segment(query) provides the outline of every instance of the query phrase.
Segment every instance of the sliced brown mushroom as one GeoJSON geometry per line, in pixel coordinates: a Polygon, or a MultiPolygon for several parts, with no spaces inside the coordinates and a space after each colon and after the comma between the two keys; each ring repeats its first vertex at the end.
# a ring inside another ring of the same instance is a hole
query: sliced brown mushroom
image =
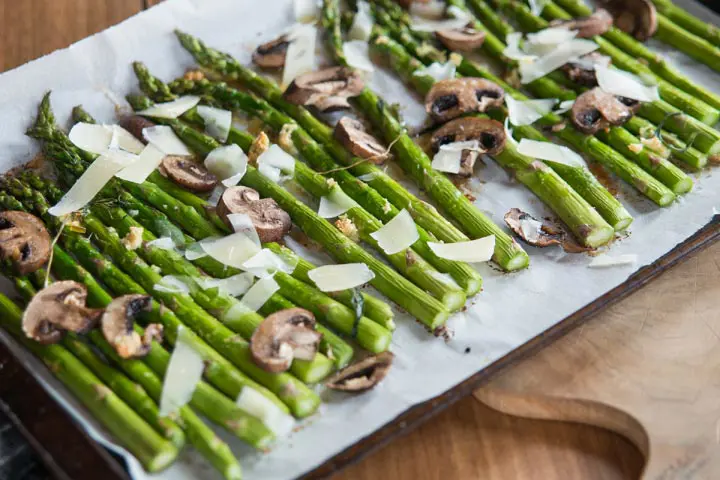
{"type": "Polygon", "coordinates": [[[433,119],[439,122],[445,122],[466,113],[477,111],[478,107],[478,101],[473,90],[469,88],[464,79],[449,79],[436,82],[428,93],[425,100],[425,105],[427,113],[433,117],[433,119]]]}
{"type": "Polygon", "coordinates": [[[597,80],[595,70],[593,65],[597,59],[597,61],[604,60],[607,58],[597,52],[593,52],[581,57],[582,62],[570,62],[564,65],[561,69],[573,83],[590,88],[597,86],[597,80]]]}
{"type": "Polygon", "coordinates": [[[317,353],[322,334],[315,330],[315,318],[312,313],[301,308],[291,308],[278,311],[270,315],[260,324],[251,337],[251,353],[256,364],[267,371],[275,373],[283,372],[289,369],[292,363],[293,359],[312,360],[317,353]]]}
{"type": "Polygon", "coordinates": [[[611,0],[603,2],[603,6],[611,13],[614,18],[614,23],[617,28],[631,35],[640,41],[644,41],[650,38],[656,33],[658,24],[656,8],[651,0],[611,0]]]}
{"type": "Polygon", "coordinates": [[[600,130],[605,128],[610,125],[621,125],[630,119],[633,115],[633,111],[615,96],[598,88],[595,88],[580,95],[575,102],[571,110],[571,119],[576,128],[586,134],[593,134],[600,130]]]}
{"type": "Polygon", "coordinates": [[[495,83],[485,79],[468,77],[463,79],[463,80],[473,92],[478,103],[478,107],[477,111],[484,112],[492,108],[498,108],[503,106],[505,93],[504,89],[495,83]]]}
{"type": "Polygon", "coordinates": [[[486,35],[485,31],[477,30],[469,25],[460,29],[441,31],[435,32],[437,39],[448,49],[452,51],[471,51],[480,47],[484,43],[486,35]]]}
{"type": "Polygon", "coordinates": [[[589,38],[606,33],[613,25],[613,17],[606,9],[598,9],[589,16],[566,20],[556,20],[550,23],[550,27],[564,28],[570,30],[578,30],[577,38],[589,38]]]}
{"type": "Polygon", "coordinates": [[[321,111],[332,111],[351,108],[347,99],[359,95],[364,87],[364,81],[358,71],[345,67],[332,67],[298,76],[288,87],[283,95],[286,100],[296,105],[315,106],[321,111]]]}
{"type": "Polygon", "coordinates": [[[87,291],[85,285],[72,281],[61,281],[52,284],[39,292],[33,297],[23,315],[22,324],[23,330],[28,337],[43,344],[56,343],[61,340],[67,330],[81,334],[86,333],[95,326],[103,311],[86,307],[87,291]]]}
{"type": "Polygon", "coordinates": [[[530,245],[541,248],[559,244],[567,253],[579,253],[592,250],[581,245],[570,235],[563,229],[549,222],[541,222],[522,210],[513,207],[504,217],[504,219],[509,228],[523,240],[530,245]]]}
{"type": "Polygon", "coordinates": [[[373,136],[368,133],[361,122],[355,119],[346,116],[340,119],[334,130],[334,136],[338,140],[354,155],[371,161],[376,164],[382,163],[389,157],[389,153],[385,147],[373,136]]]}
{"type": "Polygon", "coordinates": [[[141,337],[134,329],[135,317],[142,313],[150,311],[152,304],[151,296],[135,294],[127,295],[114,299],[107,307],[100,320],[101,330],[106,340],[116,351],[120,357],[125,359],[142,357],[148,354],[154,339],[161,341],[162,337],[162,326],[155,324],[149,325],[145,331],[145,335],[141,337]]]}
{"type": "Polygon", "coordinates": [[[258,192],[248,187],[236,186],[227,189],[221,197],[217,207],[217,213],[231,229],[232,227],[227,215],[235,213],[241,213],[249,216],[257,232],[261,242],[273,242],[278,241],[291,230],[292,222],[290,216],[271,198],[261,199],[258,192]]]}
{"type": "Polygon", "coordinates": [[[442,145],[450,143],[472,140],[477,140],[480,148],[489,154],[497,154],[503,150],[506,142],[506,132],[502,123],[488,118],[468,117],[464,117],[449,122],[434,132],[432,136],[431,143],[433,151],[437,152],[442,145]]]}
{"type": "Polygon", "coordinates": [[[391,352],[381,352],[383,353],[368,357],[356,363],[345,368],[327,380],[325,384],[329,389],[351,392],[360,392],[368,390],[375,386],[386,377],[393,362],[394,356],[391,352]]]}
{"type": "Polygon", "coordinates": [[[37,270],[46,263],[50,255],[52,244],[50,236],[42,221],[36,217],[28,213],[20,211],[5,211],[0,214],[0,259],[10,262],[16,273],[20,275],[26,275],[37,270]]]}
{"type": "Polygon", "coordinates": [[[144,142],[146,141],[143,135],[143,129],[156,126],[156,124],[147,118],[137,115],[129,115],[121,117],[119,124],[136,138],[144,142]]]}
{"type": "Polygon", "coordinates": [[[255,64],[263,68],[280,68],[284,66],[286,59],[287,50],[290,42],[286,34],[276,39],[258,46],[252,56],[252,59],[255,64]]]}
{"type": "Polygon", "coordinates": [[[218,184],[218,179],[203,166],[193,160],[192,157],[176,155],[166,155],[162,161],[160,168],[163,173],[174,182],[189,190],[196,192],[207,192],[212,190],[218,184]]]}

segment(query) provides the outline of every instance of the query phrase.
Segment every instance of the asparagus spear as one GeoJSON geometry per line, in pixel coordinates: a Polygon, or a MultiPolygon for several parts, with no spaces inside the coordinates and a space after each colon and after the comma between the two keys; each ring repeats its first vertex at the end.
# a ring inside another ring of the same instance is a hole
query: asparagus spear
{"type": "Polygon", "coordinates": [[[174,445],[162,437],[73,355],[61,345],[42,346],[28,339],[21,330],[22,311],[4,295],[0,294],[0,324],[21,343],[43,361],[56,378],[64,385],[117,440],[125,448],[136,457],[148,472],[158,472],[168,467],[177,458],[178,450],[174,445]]]}
{"type": "MultiPolygon", "coordinates": [[[[717,109],[720,108],[720,96],[702,87],[673,68],[659,55],[653,52],[642,43],[617,28],[613,27],[602,36],[628,54],[638,59],[643,59],[654,73],[661,78],[717,109]]],[[[664,41],[670,39],[673,43],[667,42],[679,49],[690,48],[687,43],[694,44],[693,51],[702,52],[701,56],[706,60],[700,59],[703,63],[713,58],[717,59],[713,62],[707,64],[713,68],[720,69],[717,63],[719,50],[706,42],[684,31],[663,15],[658,15],[658,28],[657,37],[664,41]],[[702,49],[698,50],[694,49],[698,42],[702,42],[702,49]],[[708,55],[709,48],[715,51],[708,55]]],[[[555,4],[574,16],[583,16],[592,14],[592,10],[583,3],[573,0],[556,0],[555,4]]]]}
{"type": "MultiPolygon", "coordinates": [[[[665,206],[671,203],[675,198],[674,193],[652,176],[611,148],[593,137],[588,137],[572,129],[566,128],[557,133],[558,136],[578,150],[587,153],[594,159],[610,169],[624,180],[661,206],[665,206]]],[[[526,96],[514,89],[503,81],[477,65],[463,59],[459,67],[460,72],[468,76],[487,78],[503,87],[507,93],[520,100],[527,100],[526,96]]],[[[377,37],[372,43],[372,49],[388,52],[392,49],[395,58],[405,49],[386,37],[377,37]]],[[[514,129],[518,134],[528,138],[540,140],[544,138],[534,128],[527,126],[514,129]]],[[[549,114],[544,117],[546,123],[554,125],[561,122],[561,117],[554,114],[549,114]]],[[[391,62],[395,68],[399,62],[391,62]]],[[[551,167],[556,168],[555,163],[550,163],[551,167]]],[[[415,77],[409,77],[417,83],[415,77]]],[[[564,166],[560,166],[561,172],[564,166]]]]}
{"type": "MultiPolygon", "coordinates": [[[[514,239],[497,226],[473,205],[455,186],[445,175],[432,169],[430,160],[420,147],[414,143],[387,104],[367,88],[353,101],[384,135],[386,142],[393,143],[393,150],[400,165],[418,184],[426,190],[471,237],[478,238],[494,234],[496,238],[494,261],[504,269],[510,271],[526,268],[529,263],[529,257],[514,239]]],[[[343,65],[347,65],[343,52],[339,18],[338,0],[323,0],[323,23],[328,35],[328,45],[335,59],[343,65]]]]}
{"type": "Polygon", "coordinates": [[[688,31],[699,37],[704,39],[712,45],[716,46],[720,46],[720,29],[716,26],[701,19],[691,14],[682,8],[677,6],[670,0],[653,0],[657,10],[661,13],[669,20],[688,31]]]}
{"type": "MultiPolygon", "coordinates": [[[[250,165],[241,182],[259,192],[262,196],[272,198],[292,217],[294,222],[311,238],[325,247],[328,253],[339,261],[347,263],[365,263],[375,273],[375,277],[371,282],[377,289],[433,330],[442,325],[447,320],[448,311],[440,302],[423,292],[416,286],[365,251],[359,246],[341,233],[325,220],[283,188],[267,179],[250,165]]],[[[205,155],[219,146],[215,140],[187,126],[176,120],[162,122],[170,125],[178,136],[199,154],[205,155]]],[[[141,106],[142,99],[136,96],[129,96],[130,105],[141,106]]]]}
{"type": "MultiPolygon", "coordinates": [[[[291,135],[293,143],[306,161],[310,162],[315,170],[328,172],[341,188],[365,210],[353,208],[347,214],[360,230],[363,241],[374,245],[375,241],[369,235],[381,226],[378,220],[388,223],[399,211],[368,185],[358,180],[345,170],[340,168],[321,146],[301,127],[297,126],[291,135]]],[[[205,81],[198,82],[179,80],[173,83],[173,88],[182,92],[199,90],[217,100],[224,106],[231,109],[240,109],[261,119],[277,133],[287,125],[297,125],[292,119],[278,111],[262,100],[258,100],[243,92],[205,81]]],[[[446,291],[447,287],[434,272],[421,264],[425,260],[440,272],[450,274],[469,296],[480,291],[482,280],[480,275],[466,263],[449,261],[436,256],[427,246],[427,242],[436,240],[420,226],[418,230],[421,239],[412,246],[411,256],[420,255],[422,262],[414,264],[414,268],[429,270],[428,278],[411,278],[420,286],[431,292],[440,288],[440,292],[446,291]]],[[[135,62],[135,70],[143,90],[155,100],[168,100],[175,97],[168,86],[149,74],[144,65],[135,62]]],[[[232,128],[229,140],[247,150],[253,138],[245,132],[232,128]]],[[[318,181],[318,185],[302,183],[304,189],[314,194],[326,194],[327,186],[318,181]]],[[[465,302],[454,291],[444,303],[452,310],[465,302]]],[[[317,176],[307,176],[305,166],[297,162],[298,179],[308,181],[317,176]]],[[[393,261],[397,268],[404,272],[408,269],[399,257],[393,261]]],[[[189,122],[204,127],[204,121],[193,117],[189,122]]]]}

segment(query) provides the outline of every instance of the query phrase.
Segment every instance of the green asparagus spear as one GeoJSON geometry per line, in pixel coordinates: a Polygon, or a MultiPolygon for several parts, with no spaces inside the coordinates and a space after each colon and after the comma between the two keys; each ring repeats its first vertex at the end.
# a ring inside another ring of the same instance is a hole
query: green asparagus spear
{"type": "Polygon", "coordinates": [[[652,0],[658,11],[674,23],[697,36],[704,39],[712,45],[716,46],[720,46],[720,29],[715,25],[706,22],[676,5],[670,0],[652,0]]]}

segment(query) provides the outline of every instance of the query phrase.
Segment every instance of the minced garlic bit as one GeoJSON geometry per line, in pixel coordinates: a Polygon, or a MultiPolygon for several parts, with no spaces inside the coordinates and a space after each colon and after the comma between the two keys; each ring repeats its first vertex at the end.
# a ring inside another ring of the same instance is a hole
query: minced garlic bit
{"type": "Polygon", "coordinates": [[[636,153],[640,153],[643,150],[644,146],[642,143],[634,143],[636,144],[632,144],[628,145],[628,149],[632,152],[638,154],[636,153]]]}
{"type": "Polygon", "coordinates": [[[379,45],[387,44],[389,41],[388,37],[384,35],[382,35],[376,38],[375,42],[378,46],[379,45]]]}
{"type": "Polygon", "coordinates": [[[142,227],[138,227],[132,226],[130,230],[126,236],[122,240],[122,244],[129,250],[135,250],[139,248],[142,244],[143,240],[143,234],[144,230],[142,227]]]}
{"type": "Polygon", "coordinates": [[[206,78],[204,73],[201,70],[197,69],[192,69],[187,71],[186,71],[183,77],[186,80],[193,81],[197,81],[202,80],[206,78]]]}
{"type": "Polygon", "coordinates": [[[353,222],[345,215],[342,215],[336,220],[335,225],[341,232],[350,239],[354,241],[359,241],[359,236],[357,228],[353,222]]]}
{"type": "Polygon", "coordinates": [[[641,143],[651,149],[657,152],[665,152],[666,148],[663,144],[661,140],[656,136],[649,138],[641,138],[641,143]]]}
{"type": "Polygon", "coordinates": [[[298,125],[293,123],[286,123],[282,128],[278,136],[278,143],[283,150],[292,155],[297,157],[298,153],[293,142],[292,137],[293,132],[298,128],[298,125]]]}
{"type": "Polygon", "coordinates": [[[565,129],[566,128],[566,124],[565,122],[561,122],[552,126],[551,129],[552,132],[559,132],[565,129]]]}
{"type": "Polygon", "coordinates": [[[384,213],[388,213],[391,211],[392,207],[390,203],[386,200],[384,205],[383,206],[383,211],[384,213]]]}
{"type": "Polygon", "coordinates": [[[326,183],[329,189],[330,188],[334,188],[336,185],[337,187],[337,182],[332,178],[327,178],[326,183]]]}
{"type": "Polygon", "coordinates": [[[252,165],[257,165],[257,161],[258,157],[268,149],[270,145],[270,140],[265,132],[260,132],[256,137],[251,146],[248,155],[248,162],[252,165]]]}
{"type": "Polygon", "coordinates": [[[462,63],[463,57],[459,54],[455,52],[452,52],[449,57],[449,61],[456,66],[458,66],[462,63]]]}
{"type": "MultiPolygon", "coordinates": [[[[432,45],[427,43],[422,43],[417,49],[417,56],[420,57],[428,55],[433,55],[438,56],[438,52],[436,48],[432,45]]],[[[446,58],[439,58],[438,61],[443,60],[439,63],[444,63],[446,60],[446,58]]],[[[441,57],[445,57],[444,51],[441,57]]]]}

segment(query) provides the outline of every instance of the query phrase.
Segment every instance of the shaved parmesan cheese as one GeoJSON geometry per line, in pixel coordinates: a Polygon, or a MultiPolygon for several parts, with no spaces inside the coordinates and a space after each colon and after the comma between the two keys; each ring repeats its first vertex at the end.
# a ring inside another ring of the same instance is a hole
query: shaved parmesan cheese
{"type": "Polygon", "coordinates": [[[200,242],[196,242],[186,246],[184,255],[187,260],[192,261],[208,256],[208,255],[204,250],[200,242]]]}
{"type": "Polygon", "coordinates": [[[437,20],[442,19],[445,14],[445,10],[446,6],[444,1],[438,0],[432,0],[427,2],[412,2],[410,5],[409,12],[413,15],[423,18],[437,20]]]}
{"type": "Polygon", "coordinates": [[[614,257],[607,254],[603,254],[593,258],[591,262],[588,265],[589,268],[600,268],[616,266],[632,265],[637,262],[637,255],[633,254],[626,254],[614,257]]]}
{"type": "Polygon", "coordinates": [[[113,135],[113,129],[103,125],[84,123],[81,122],[74,125],[68,135],[71,142],[77,147],[85,151],[93,153],[98,155],[103,153],[109,148],[113,135]]]}
{"type": "Polygon", "coordinates": [[[528,0],[529,6],[531,11],[534,16],[540,16],[546,5],[551,0],[528,0]]]}
{"type": "Polygon", "coordinates": [[[160,401],[159,410],[160,417],[174,413],[189,402],[197,385],[201,379],[205,366],[202,356],[192,347],[191,334],[185,327],[179,326],[177,332],[177,339],[165,374],[160,401]]]}
{"type": "Polygon", "coordinates": [[[117,173],[128,164],[118,161],[118,156],[112,156],[103,154],[90,164],[86,170],[77,180],[70,189],[55,206],[51,207],[47,212],[54,216],[62,216],[80,210],[93,200],[94,198],[113,177],[117,173]]]}
{"type": "Polygon", "coordinates": [[[509,95],[505,95],[505,100],[508,110],[508,114],[511,124],[517,126],[530,125],[552,111],[553,106],[557,103],[557,99],[545,99],[520,101],[515,99],[509,95]]]}
{"type": "Polygon", "coordinates": [[[575,102],[575,100],[568,100],[564,101],[559,104],[557,109],[553,111],[553,113],[558,114],[562,114],[567,112],[571,110],[575,102]]]}
{"type": "Polygon", "coordinates": [[[152,144],[166,155],[191,155],[190,151],[184,143],[180,140],[171,127],[163,125],[157,125],[159,126],[148,127],[142,130],[143,136],[147,142],[152,144]]]}
{"type": "Polygon", "coordinates": [[[374,65],[370,59],[368,42],[356,40],[353,41],[345,42],[343,45],[343,54],[349,66],[361,70],[368,72],[374,72],[374,65]]]}
{"type": "Polygon", "coordinates": [[[509,117],[506,117],[504,123],[504,128],[506,135],[506,141],[511,143],[516,149],[518,145],[518,143],[513,136],[513,130],[510,128],[509,123],[509,117]]]}
{"type": "Polygon", "coordinates": [[[569,30],[565,28],[554,28],[549,28],[533,33],[527,35],[524,45],[523,51],[530,54],[539,56],[546,55],[563,43],[573,40],[579,33],[575,30],[569,30]]]}
{"type": "Polygon", "coordinates": [[[518,152],[533,158],[544,160],[548,160],[574,167],[582,166],[586,165],[584,160],[581,156],[564,146],[554,144],[554,143],[531,140],[524,138],[520,140],[518,147],[518,152]]]}
{"type": "Polygon", "coordinates": [[[369,173],[358,176],[357,178],[363,182],[370,182],[377,178],[380,174],[376,171],[374,171],[369,173]]]}
{"type": "Polygon", "coordinates": [[[200,102],[200,97],[191,95],[188,95],[169,102],[162,103],[158,103],[144,110],[137,112],[138,115],[160,118],[175,119],[196,106],[200,102]]]}
{"type": "Polygon", "coordinates": [[[129,132],[120,126],[118,125],[113,125],[108,128],[112,128],[112,136],[109,147],[111,149],[116,148],[136,155],[141,153],[146,146],[129,132]]]}
{"type": "Polygon", "coordinates": [[[244,386],[241,391],[236,401],[236,405],[242,410],[258,419],[279,438],[286,436],[291,432],[294,425],[294,421],[293,417],[285,412],[270,400],[253,388],[248,386],[244,386]]]}
{"type": "Polygon", "coordinates": [[[259,251],[261,247],[259,236],[249,215],[241,213],[227,214],[227,218],[231,225],[235,233],[242,233],[256,245],[259,251]]]}
{"type": "Polygon", "coordinates": [[[298,76],[315,70],[315,47],[317,34],[316,29],[313,25],[296,25],[287,36],[290,43],[287,48],[282,80],[283,84],[288,85],[298,76]]]}
{"type": "Polygon", "coordinates": [[[462,155],[464,150],[470,150],[479,151],[479,144],[477,140],[471,140],[469,141],[455,142],[442,145],[437,154],[434,155],[431,166],[434,170],[456,174],[460,171],[462,155]]]}
{"type": "Polygon", "coordinates": [[[148,144],[139,155],[136,161],[119,171],[115,176],[121,179],[140,184],[144,182],[158,167],[161,163],[165,156],[165,153],[159,149],[153,144],[148,144]]]}
{"type": "Polygon", "coordinates": [[[278,271],[290,274],[294,272],[299,260],[297,257],[291,258],[287,256],[280,256],[268,249],[264,248],[259,252],[244,263],[243,269],[261,278],[274,275],[278,271]]]}
{"type": "Polygon", "coordinates": [[[524,238],[531,244],[537,243],[539,241],[543,224],[539,221],[534,219],[529,216],[526,216],[520,219],[520,228],[524,238]]]}
{"type": "MultiPolygon", "coordinates": [[[[220,199],[225,190],[224,186],[216,186],[211,193],[207,200],[207,205],[213,207],[217,207],[220,199]]],[[[230,184],[231,179],[225,180],[230,184]]]]}
{"type": "Polygon", "coordinates": [[[332,265],[322,266],[309,271],[308,276],[322,292],[327,292],[339,291],[358,287],[372,280],[375,276],[365,263],[352,263],[350,264],[332,265]]]}
{"type": "Polygon", "coordinates": [[[446,11],[450,18],[437,20],[425,18],[416,15],[412,16],[411,21],[410,28],[415,31],[420,32],[432,32],[453,30],[463,28],[470,22],[472,18],[471,14],[451,4],[446,11]]]}
{"type": "Polygon", "coordinates": [[[365,1],[358,1],[357,4],[357,13],[356,13],[350,30],[347,37],[351,40],[369,41],[374,22],[369,3],[365,1]]]}
{"type": "Polygon", "coordinates": [[[503,55],[511,59],[523,62],[530,62],[535,60],[538,56],[529,54],[523,51],[520,46],[520,42],[524,36],[519,32],[514,32],[506,35],[506,41],[507,47],[503,50],[503,55]]]}
{"type": "Polygon", "coordinates": [[[598,65],[594,68],[599,87],[604,91],[611,94],[628,98],[644,102],[652,102],[660,99],[658,87],[645,85],[638,77],[629,73],[605,66],[598,65]]]}
{"type": "Polygon", "coordinates": [[[417,70],[412,74],[415,76],[428,76],[434,79],[436,82],[455,78],[456,74],[456,65],[451,62],[441,63],[435,62],[428,66],[417,70]]]}
{"type": "Polygon", "coordinates": [[[259,172],[266,177],[276,183],[288,178],[292,178],[294,174],[295,159],[283,150],[280,146],[273,144],[259,156],[257,163],[259,172]]]}
{"type": "Polygon", "coordinates": [[[258,311],[280,288],[279,286],[272,276],[268,276],[260,279],[249,289],[242,299],[242,304],[247,308],[253,311],[258,311]]]}
{"type": "Polygon", "coordinates": [[[357,206],[356,202],[346,194],[339,188],[334,188],[329,195],[321,197],[318,210],[318,215],[322,218],[334,218],[339,216],[346,212],[351,208],[357,206]]]}
{"type": "Polygon", "coordinates": [[[158,292],[176,294],[190,294],[190,288],[185,277],[184,278],[172,275],[163,276],[160,281],[153,286],[154,290],[158,292]]]}
{"type": "Polygon", "coordinates": [[[296,21],[303,22],[313,21],[320,15],[320,8],[318,0],[294,0],[294,12],[296,21]]]}
{"type": "Polygon", "coordinates": [[[208,154],[205,159],[204,164],[208,171],[216,176],[227,187],[236,185],[242,178],[246,172],[248,163],[248,157],[238,145],[233,144],[231,145],[218,147],[208,154]]]}
{"type": "Polygon", "coordinates": [[[244,272],[224,279],[217,279],[209,277],[203,277],[197,280],[198,285],[204,290],[217,288],[221,293],[235,297],[245,294],[253,284],[254,280],[254,275],[248,272],[244,272]]]}
{"type": "Polygon", "coordinates": [[[226,143],[232,124],[232,112],[218,108],[201,105],[197,107],[198,114],[203,118],[205,125],[205,132],[210,136],[216,139],[222,143],[226,143]]]}
{"type": "Polygon", "coordinates": [[[462,261],[472,263],[487,262],[492,258],[495,246],[495,235],[485,237],[471,241],[451,243],[445,243],[427,242],[429,247],[438,257],[455,261],[462,261]]]}
{"type": "Polygon", "coordinates": [[[212,239],[205,239],[200,242],[201,248],[210,256],[224,265],[240,269],[242,269],[244,262],[260,251],[260,248],[244,233],[237,233],[224,237],[212,239]]]}
{"type": "Polygon", "coordinates": [[[419,239],[419,234],[413,218],[407,210],[403,209],[393,218],[382,227],[369,235],[375,239],[386,254],[390,255],[395,254],[407,249],[419,239]]]}
{"type": "Polygon", "coordinates": [[[550,73],[569,62],[598,49],[599,47],[596,43],[589,40],[581,39],[574,39],[559,45],[547,54],[530,62],[520,62],[519,67],[522,84],[527,84],[550,73]]]}
{"type": "Polygon", "coordinates": [[[168,237],[161,237],[146,243],[147,247],[152,247],[161,249],[166,250],[175,250],[176,246],[172,238],[168,237]]]}

